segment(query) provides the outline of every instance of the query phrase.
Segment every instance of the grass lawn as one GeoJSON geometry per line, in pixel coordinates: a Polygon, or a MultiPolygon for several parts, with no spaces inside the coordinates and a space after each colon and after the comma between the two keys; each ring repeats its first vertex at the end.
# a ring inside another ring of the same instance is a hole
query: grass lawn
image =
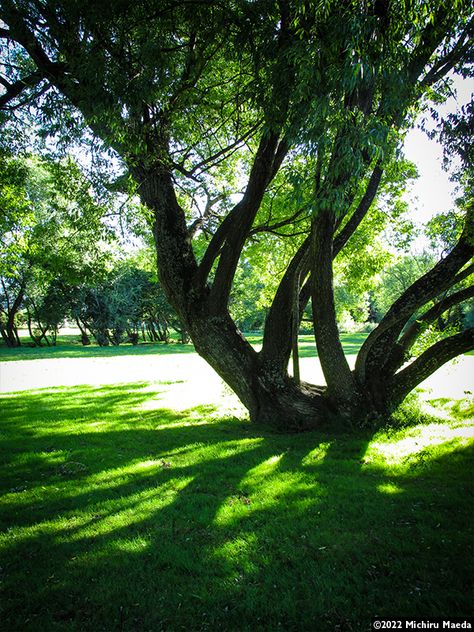
{"type": "MultiPolygon", "coordinates": [[[[0,361],[11,361],[56,358],[109,357],[133,355],[161,355],[194,353],[194,346],[190,343],[185,345],[174,342],[168,345],[161,343],[142,343],[138,345],[124,344],[117,346],[101,347],[95,344],[85,347],[81,344],[77,335],[58,336],[57,347],[29,347],[30,338],[26,337],[22,338],[22,346],[17,348],[9,348],[0,344],[0,361]]],[[[356,354],[368,334],[342,334],[341,338],[345,353],[349,355],[356,354]]],[[[299,339],[300,357],[316,357],[317,354],[313,335],[300,335],[299,339]]],[[[261,348],[262,334],[249,334],[246,339],[257,348],[261,348]]]]}
{"type": "Polygon", "coordinates": [[[163,343],[141,343],[135,346],[128,343],[117,346],[111,346],[101,347],[94,343],[88,346],[83,346],[77,336],[72,335],[58,336],[57,346],[30,347],[28,337],[22,338],[22,347],[10,348],[0,344],[0,362],[8,361],[31,360],[57,358],[91,358],[124,356],[133,355],[166,355],[180,353],[194,353],[194,348],[192,344],[184,344],[172,343],[168,345],[163,343]]]}
{"type": "MultiPolygon", "coordinates": [[[[113,354],[163,354],[152,362],[170,373],[175,363],[183,379],[108,385],[84,385],[7,393],[0,396],[0,610],[0,632],[200,631],[308,630],[321,632],[369,630],[371,617],[472,615],[473,406],[441,397],[430,403],[438,418],[419,417],[415,406],[399,418],[411,423],[380,431],[328,436],[321,433],[287,436],[253,428],[228,392],[214,389],[190,347],[152,345],[101,349],[72,346],[85,359],[69,359],[67,345],[49,349],[21,349],[5,354],[3,359],[49,358],[40,362],[18,363],[26,371],[52,364],[75,367],[97,352],[109,354],[90,361],[112,367],[113,354]],[[198,397],[188,391],[194,378],[202,378],[197,390],[213,394],[197,406],[198,397]],[[171,350],[186,354],[174,359],[171,350]]],[[[344,342],[347,354],[354,353],[364,337],[348,335],[344,342]]],[[[315,353],[310,337],[301,337],[302,355],[315,353]]],[[[117,364],[137,360],[117,357],[117,364]]]]}

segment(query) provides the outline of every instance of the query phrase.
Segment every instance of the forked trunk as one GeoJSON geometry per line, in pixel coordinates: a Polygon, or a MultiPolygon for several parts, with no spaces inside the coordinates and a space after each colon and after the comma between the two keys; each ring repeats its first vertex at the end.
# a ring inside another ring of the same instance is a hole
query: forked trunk
{"type": "Polygon", "coordinates": [[[244,338],[228,315],[218,317],[192,316],[188,315],[187,322],[196,350],[214,369],[226,384],[230,386],[248,410],[252,422],[269,426],[290,432],[295,432],[319,428],[329,421],[336,411],[323,396],[323,388],[303,383],[298,386],[292,378],[279,370],[269,362],[265,362],[244,338]]]}

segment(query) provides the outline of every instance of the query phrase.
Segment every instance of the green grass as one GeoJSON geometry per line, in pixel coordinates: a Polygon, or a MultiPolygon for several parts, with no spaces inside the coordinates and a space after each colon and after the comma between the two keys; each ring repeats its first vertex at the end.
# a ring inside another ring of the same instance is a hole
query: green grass
{"type": "MultiPolygon", "coordinates": [[[[17,348],[9,348],[0,344],[0,361],[11,361],[54,358],[107,357],[134,355],[163,355],[179,353],[191,353],[195,351],[192,344],[183,345],[175,342],[170,344],[158,343],[142,343],[138,345],[124,344],[117,346],[101,347],[95,344],[86,347],[82,346],[77,335],[58,336],[57,347],[29,347],[29,338],[22,339],[22,346],[17,348]]],[[[347,355],[356,354],[368,334],[342,334],[341,338],[344,350],[347,355]]],[[[301,335],[299,339],[300,357],[316,357],[317,355],[314,337],[310,335],[301,335]]],[[[248,336],[249,342],[257,348],[261,348],[262,334],[252,334],[248,336]]]]}
{"type": "Polygon", "coordinates": [[[109,357],[133,355],[163,355],[179,353],[189,353],[194,352],[193,344],[179,344],[174,342],[170,344],[158,343],[141,343],[135,346],[127,343],[116,346],[99,347],[96,343],[84,347],[77,336],[71,335],[58,336],[57,346],[29,347],[29,338],[22,338],[22,347],[9,348],[0,343],[0,362],[9,361],[61,358],[80,358],[109,357]]]}
{"type": "Polygon", "coordinates": [[[1,513],[2,631],[114,631],[274,630],[368,631],[371,616],[464,616],[472,613],[470,586],[472,563],[472,432],[465,406],[433,401],[432,405],[450,416],[446,422],[432,420],[412,427],[329,437],[320,433],[287,436],[258,431],[242,418],[222,417],[218,403],[180,412],[172,411],[173,385],[150,386],[141,383],[109,387],[79,387],[8,394],[1,397],[2,490],[1,513]]]}

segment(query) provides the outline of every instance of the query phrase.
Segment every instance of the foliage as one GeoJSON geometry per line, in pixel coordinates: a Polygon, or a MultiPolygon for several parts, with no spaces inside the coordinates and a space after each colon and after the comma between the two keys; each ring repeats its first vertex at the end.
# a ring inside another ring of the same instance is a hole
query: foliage
{"type": "MultiPolygon", "coordinates": [[[[168,299],[204,357],[232,387],[257,421],[273,420],[293,429],[315,427],[334,411],[343,416],[362,408],[367,419],[389,412],[429,372],[471,347],[474,333],[470,328],[435,343],[408,368],[399,371],[413,344],[403,331],[428,307],[437,311],[470,298],[471,291],[450,294],[473,254],[471,157],[467,142],[472,116],[472,107],[444,124],[443,139],[462,159],[464,200],[460,205],[464,225],[458,241],[438,263],[399,293],[361,349],[354,372],[345,360],[337,320],[369,316],[370,292],[388,258],[377,237],[385,230],[392,244],[406,249],[415,232],[413,224],[403,218],[402,188],[415,171],[399,155],[398,146],[418,113],[444,101],[449,93],[449,73],[472,74],[472,5],[465,0],[400,3],[380,2],[279,2],[272,0],[192,3],[173,0],[114,4],[105,14],[93,3],[28,3],[4,0],[0,13],[5,26],[0,33],[5,62],[2,67],[0,107],[12,114],[6,124],[15,128],[13,112],[20,110],[20,125],[28,118],[27,103],[37,115],[42,137],[106,149],[108,162],[118,169],[111,188],[139,194],[156,249],[160,281],[168,299]],[[327,388],[308,391],[286,372],[302,315],[310,313],[327,388]],[[264,340],[259,356],[242,337],[228,310],[242,323],[250,322],[249,306],[253,303],[264,319],[264,340]],[[397,227],[388,234],[387,222],[397,227]]],[[[110,303],[119,315],[124,301],[104,288],[100,312],[110,303]]],[[[108,315],[100,327],[118,341],[124,330],[124,322],[112,324],[108,315]]],[[[411,335],[421,335],[421,327],[411,327],[411,335]]]]}
{"type": "Polygon", "coordinates": [[[0,163],[0,182],[2,198],[5,203],[1,226],[0,272],[2,280],[2,335],[7,344],[18,344],[19,340],[15,333],[16,321],[21,307],[27,307],[29,326],[35,323],[39,334],[35,337],[39,345],[49,329],[54,333],[65,317],[64,300],[61,296],[61,286],[77,283],[81,279],[102,275],[108,256],[105,245],[112,235],[102,220],[108,209],[96,201],[87,180],[77,165],[70,159],[59,163],[35,157],[14,158],[4,154],[0,163]]]}
{"type": "Polygon", "coordinates": [[[126,264],[122,264],[114,268],[100,285],[85,285],[75,289],[72,307],[73,316],[84,331],[89,330],[100,345],[117,345],[126,340],[137,344],[140,334],[144,340],[168,342],[170,338],[169,326],[182,332],[177,316],[167,301],[159,284],[153,280],[153,274],[126,264]]]}
{"type": "Polygon", "coordinates": [[[377,289],[374,294],[376,311],[379,319],[384,315],[396,299],[404,293],[412,284],[415,280],[425,273],[433,266],[434,261],[434,257],[431,253],[427,252],[419,255],[408,255],[399,257],[391,266],[387,267],[381,275],[377,289]]]}

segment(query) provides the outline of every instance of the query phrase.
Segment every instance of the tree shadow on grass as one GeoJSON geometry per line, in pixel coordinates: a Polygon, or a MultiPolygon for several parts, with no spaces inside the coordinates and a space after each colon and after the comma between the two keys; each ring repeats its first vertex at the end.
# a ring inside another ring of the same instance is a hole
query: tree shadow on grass
{"type": "Polygon", "coordinates": [[[4,496],[3,580],[3,630],[141,630],[367,630],[372,616],[468,615],[470,600],[467,590],[471,545],[466,525],[470,511],[465,497],[473,489],[466,473],[469,449],[453,444],[449,453],[428,453],[389,468],[372,457],[370,434],[328,436],[317,432],[292,437],[260,432],[241,420],[216,418],[209,406],[180,413],[144,405],[152,394],[141,384],[100,389],[63,389],[53,394],[25,394],[3,398],[6,423],[1,424],[6,464],[2,474],[7,490],[25,485],[25,491],[11,491],[4,496]]]}

